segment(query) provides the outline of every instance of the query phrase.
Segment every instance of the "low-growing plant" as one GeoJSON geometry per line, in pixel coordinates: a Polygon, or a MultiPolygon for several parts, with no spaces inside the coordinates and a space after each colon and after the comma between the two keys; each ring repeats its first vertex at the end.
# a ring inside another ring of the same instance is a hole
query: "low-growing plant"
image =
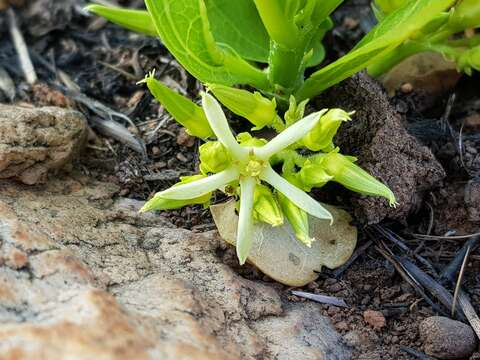
{"type": "MultiPolygon", "coordinates": [[[[275,100],[270,100],[259,94],[220,85],[210,85],[209,90],[231,111],[249,120],[258,129],[268,126],[275,128],[279,134],[269,141],[252,136],[248,131],[234,137],[222,108],[212,95],[207,93],[202,93],[202,108],[180,96],[177,104],[174,99],[165,105],[188,129],[191,121],[194,125],[189,133],[202,137],[213,134],[218,140],[205,142],[200,148],[200,174],[181,178],[179,183],[168,189],[158,193],[143,207],[142,211],[174,209],[191,204],[201,204],[208,206],[213,193],[217,189],[238,199],[239,219],[236,244],[238,257],[241,264],[245,262],[253,241],[252,231],[254,221],[261,221],[274,226],[282,225],[286,217],[298,240],[308,246],[312,244],[307,213],[321,219],[333,220],[331,213],[306,193],[315,188],[320,188],[330,181],[335,181],[354,191],[364,194],[384,196],[392,206],[396,204],[395,197],[391,190],[355,164],[356,158],[341,155],[333,143],[334,136],[342,123],[350,120],[351,114],[339,109],[323,110],[304,117],[306,101],[297,105],[293,95],[290,100],[290,106],[283,119],[277,114],[275,100]],[[301,155],[309,149],[310,155],[301,155]]],[[[165,87],[152,73],[143,80],[154,95],[161,93],[165,87]]]]}
{"type": "Polygon", "coordinates": [[[238,85],[250,85],[270,97],[276,97],[286,103],[292,93],[298,101],[313,97],[335,84],[368,67],[372,74],[379,75],[403,58],[416,52],[432,50],[440,52],[457,61],[461,69],[467,70],[478,67],[478,37],[450,40],[451,36],[468,28],[474,28],[480,25],[480,8],[478,0],[377,0],[375,7],[379,22],[348,54],[316,71],[305,79],[305,70],[322,62],[326,53],[321,43],[325,33],[333,26],[329,16],[343,1],[338,0],[144,0],[148,11],[132,10],[91,5],[88,9],[116,23],[138,32],[160,37],[163,43],[175,57],[191,74],[204,83],[211,83],[229,86],[238,85]]]}

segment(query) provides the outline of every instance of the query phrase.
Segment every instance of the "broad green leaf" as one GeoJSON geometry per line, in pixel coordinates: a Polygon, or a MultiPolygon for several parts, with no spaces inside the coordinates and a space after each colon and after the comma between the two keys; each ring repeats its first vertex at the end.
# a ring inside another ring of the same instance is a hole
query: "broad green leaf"
{"type": "MultiPolygon", "coordinates": [[[[226,44],[237,52],[244,59],[266,63],[268,62],[269,46],[269,38],[252,0],[238,0],[234,1],[216,0],[206,0],[207,13],[214,39],[218,43],[226,44]]],[[[87,10],[105,18],[110,21],[131,30],[153,36],[157,36],[157,32],[151,16],[147,11],[126,9],[118,7],[110,7],[93,4],[86,7],[87,10]]]]}
{"type": "Polygon", "coordinates": [[[420,0],[416,1],[412,1],[390,14],[379,24],[357,45],[353,51],[336,61],[313,74],[310,78],[306,80],[303,86],[296,95],[298,99],[312,98],[324,90],[336,84],[368,66],[379,58],[403,43],[407,39],[417,31],[427,24],[439,14],[454,4],[456,0],[439,0],[435,1],[425,0],[420,0]]]}
{"type": "Polygon", "coordinates": [[[188,133],[195,137],[205,138],[213,136],[213,132],[209,125],[207,118],[202,108],[194,103],[190,100],[172,90],[159,81],[154,78],[153,74],[146,77],[145,81],[150,91],[154,96],[167,110],[174,118],[178,122],[185,127],[188,133]]]}
{"type": "Polygon", "coordinates": [[[248,84],[266,91],[270,85],[264,72],[245,61],[226,44],[222,46],[216,43],[211,31],[206,6],[203,0],[144,0],[163,43],[176,58],[193,76],[206,83],[217,83],[230,86],[236,84],[248,84]]]}
{"type": "Polygon", "coordinates": [[[95,4],[91,4],[84,9],[103,17],[112,22],[126,28],[136,32],[152,36],[157,36],[157,32],[149,14],[147,11],[126,9],[118,7],[109,7],[95,4]]]}
{"type": "Polygon", "coordinates": [[[223,43],[228,45],[232,48],[244,59],[266,63],[268,62],[270,39],[252,0],[205,0],[209,20],[214,38],[217,43],[223,43]]]}

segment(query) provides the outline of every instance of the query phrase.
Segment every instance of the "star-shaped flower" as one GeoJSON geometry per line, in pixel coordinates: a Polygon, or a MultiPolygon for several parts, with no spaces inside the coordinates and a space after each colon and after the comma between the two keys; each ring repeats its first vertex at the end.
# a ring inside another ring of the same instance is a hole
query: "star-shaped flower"
{"type": "Polygon", "coordinates": [[[163,199],[186,201],[199,198],[218,189],[223,189],[232,182],[238,181],[240,185],[240,204],[236,246],[239,262],[244,265],[252,244],[253,236],[253,221],[254,193],[256,185],[265,182],[289,199],[294,204],[303,210],[318,218],[333,220],[332,216],[322,205],[300,189],[292,184],[274,171],[270,164],[269,159],[291,145],[299,141],[315,127],[323,114],[319,112],[308,115],[291,126],[264,145],[259,147],[250,146],[241,146],[235,138],[230,129],[225,115],[219,103],[209,94],[203,93],[202,98],[202,105],[211,128],[219,141],[227,150],[232,160],[227,168],[219,173],[175,186],[155,195],[163,199]]]}

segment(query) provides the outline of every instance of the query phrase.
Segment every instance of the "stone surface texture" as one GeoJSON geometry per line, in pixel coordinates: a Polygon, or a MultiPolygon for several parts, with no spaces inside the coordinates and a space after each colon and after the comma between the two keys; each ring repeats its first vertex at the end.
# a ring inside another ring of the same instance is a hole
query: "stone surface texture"
{"type": "Polygon", "coordinates": [[[421,337],[424,343],[424,350],[426,354],[433,356],[439,359],[460,359],[469,358],[475,350],[477,345],[477,339],[472,328],[464,323],[440,316],[432,316],[422,321],[419,328],[421,337]]]}
{"type": "Polygon", "coordinates": [[[327,319],[320,315],[318,305],[311,303],[291,303],[286,300],[287,291],[278,284],[247,280],[221,261],[225,246],[215,232],[200,234],[172,227],[162,217],[153,214],[141,215],[137,212],[142,203],[114,197],[118,190],[113,184],[100,183],[85,177],[73,176],[67,179],[50,179],[47,185],[26,186],[4,180],[0,184],[0,359],[30,360],[153,359],[194,359],[198,360],[273,359],[334,360],[350,358],[350,354],[327,319]]]}
{"type": "Polygon", "coordinates": [[[83,115],[76,111],[54,107],[34,108],[5,105],[0,104],[0,179],[14,178],[26,184],[33,184],[45,181],[48,173],[62,168],[74,158],[81,150],[87,138],[87,124],[83,115]]]}
{"type": "MultiPolygon", "coordinates": [[[[416,210],[424,194],[428,191],[442,184],[445,175],[445,171],[429,149],[407,132],[402,117],[391,104],[386,94],[379,84],[364,73],[360,73],[331,88],[316,99],[316,109],[340,107],[348,111],[356,111],[352,121],[343,125],[335,140],[344,154],[359,157],[358,164],[374,176],[389,186],[395,194],[399,204],[395,207],[389,207],[386,200],[378,197],[354,195],[352,203],[355,209],[355,217],[360,221],[366,223],[377,223],[386,218],[395,219],[404,222],[408,215],[416,210]]],[[[350,191],[347,197],[351,197],[350,191]]]]}

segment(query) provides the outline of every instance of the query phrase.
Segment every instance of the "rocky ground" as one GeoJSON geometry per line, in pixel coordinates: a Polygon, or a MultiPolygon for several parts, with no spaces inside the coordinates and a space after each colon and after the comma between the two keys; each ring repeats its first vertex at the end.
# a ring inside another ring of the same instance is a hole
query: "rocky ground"
{"type": "MultiPolygon", "coordinates": [[[[401,202],[395,210],[375,199],[356,196],[335,185],[313,195],[350,212],[359,230],[358,252],[350,264],[338,270],[324,269],[317,279],[300,290],[345,299],[347,308],[315,303],[291,294],[291,289],[268,278],[252,266],[239,267],[233,249],[219,238],[209,212],[200,207],[140,216],[137,211],[146,198],[175,182],[179,176],[195,173],[198,164],[197,141],[186,134],[144,89],[134,84],[155,67],[163,81],[176,90],[195,98],[200,87],[155,39],[134,35],[83,13],[78,2],[42,0],[27,2],[12,0],[40,81],[32,86],[25,82],[17,63],[10,60],[16,55],[8,34],[5,14],[0,12],[0,202],[0,359],[266,359],[462,359],[480,359],[472,327],[449,318],[451,309],[442,307],[436,297],[430,305],[379,251],[379,235],[366,225],[379,223],[402,237],[410,250],[409,259],[420,256],[433,266],[416,262],[432,276],[452,260],[469,237],[444,239],[444,235],[466,236],[480,232],[480,134],[478,76],[461,78],[450,67],[422,78],[409,71],[409,82],[387,94],[378,83],[362,73],[335,87],[312,102],[312,107],[338,106],[357,111],[354,121],[342,128],[337,141],[347,153],[358,156],[360,164],[392,187],[401,202]],[[109,111],[114,109],[130,117],[131,123],[109,111]],[[82,97],[68,87],[76,84],[82,97]],[[418,237],[414,234],[426,234],[432,238],[418,237]]],[[[357,0],[348,3],[335,15],[336,28],[326,39],[329,60],[346,52],[369,27],[369,1],[357,0]]],[[[480,257],[475,249],[466,264],[463,286],[476,310],[480,309],[480,257]]],[[[141,6],[142,1],[121,1],[127,6],[141,6]]],[[[243,125],[232,117],[233,129],[240,131],[243,125]]],[[[402,247],[394,247],[394,255],[402,255],[402,247]]],[[[455,286],[445,285],[452,294],[455,286]]]]}

